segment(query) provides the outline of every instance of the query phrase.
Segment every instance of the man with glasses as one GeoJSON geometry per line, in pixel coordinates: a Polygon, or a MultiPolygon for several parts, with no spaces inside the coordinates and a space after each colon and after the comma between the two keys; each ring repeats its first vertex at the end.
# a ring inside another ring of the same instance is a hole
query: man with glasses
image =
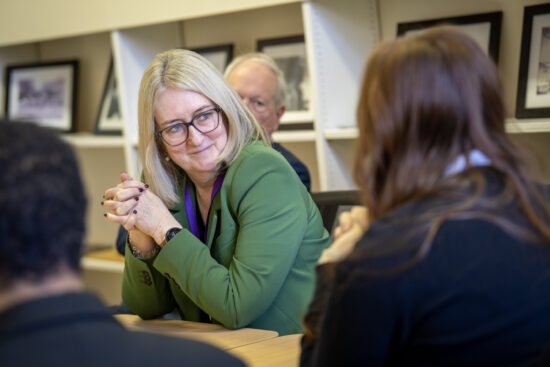
{"type": "Polygon", "coordinates": [[[238,57],[231,62],[226,69],[224,75],[231,85],[241,97],[246,105],[265,130],[274,148],[282,154],[294,169],[309,192],[311,185],[310,175],[306,166],[293,154],[278,143],[272,142],[272,133],[278,130],[281,118],[285,111],[285,81],[283,73],[272,58],[262,53],[249,53],[238,57]]]}

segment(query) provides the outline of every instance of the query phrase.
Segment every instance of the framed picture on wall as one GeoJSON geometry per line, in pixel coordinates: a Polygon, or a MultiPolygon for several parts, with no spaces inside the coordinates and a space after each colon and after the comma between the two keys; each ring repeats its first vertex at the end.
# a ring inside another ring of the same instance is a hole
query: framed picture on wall
{"type": "Polygon", "coordinates": [[[281,121],[281,130],[285,129],[285,123],[290,123],[300,129],[313,127],[311,123],[300,124],[300,122],[312,121],[311,102],[311,90],[304,36],[300,35],[297,36],[257,40],[257,51],[262,52],[272,57],[284,74],[286,85],[286,111],[281,121]]]}
{"type": "Polygon", "coordinates": [[[447,24],[455,25],[474,38],[486,53],[491,56],[495,63],[498,63],[499,50],[502,16],[502,12],[491,12],[478,14],[425,20],[400,23],[397,26],[397,35],[399,36],[423,30],[430,27],[438,25],[447,24]]]}
{"type": "Polygon", "coordinates": [[[550,4],[530,6],[524,8],[521,49],[516,108],[516,118],[535,118],[550,117],[550,4]]]}
{"type": "Polygon", "coordinates": [[[221,45],[206,47],[192,49],[192,51],[196,52],[200,54],[206,58],[223,74],[225,68],[233,58],[233,44],[225,44],[221,45]]]}
{"type": "Polygon", "coordinates": [[[7,66],[6,71],[5,113],[8,120],[32,121],[42,126],[65,132],[71,132],[75,130],[77,78],[78,74],[78,60],[72,60],[60,62],[41,63],[7,66]]]}
{"type": "Polygon", "coordinates": [[[104,88],[104,90],[98,113],[96,118],[95,131],[96,134],[118,135],[122,134],[123,124],[122,115],[120,109],[118,88],[116,74],[112,58],[111,60],[108,73],[104,88]]]}

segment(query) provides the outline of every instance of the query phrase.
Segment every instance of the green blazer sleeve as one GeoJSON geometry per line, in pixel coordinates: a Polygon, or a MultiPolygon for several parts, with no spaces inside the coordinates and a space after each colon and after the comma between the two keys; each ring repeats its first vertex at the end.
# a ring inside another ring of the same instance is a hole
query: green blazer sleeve
{"type": "Polygon", "coordinates": [[[168,280],[155,269],[152,264],[155,258],[144,260],[134,257],[127,243],[127,247],[125,253],[125,264],[122,287],[122,298],[131,311],[146,319],[152,318],[172,311],[176,305],[169,288],[168,280]],[[146,298],[147,302],[140,302],[146,298]]]}

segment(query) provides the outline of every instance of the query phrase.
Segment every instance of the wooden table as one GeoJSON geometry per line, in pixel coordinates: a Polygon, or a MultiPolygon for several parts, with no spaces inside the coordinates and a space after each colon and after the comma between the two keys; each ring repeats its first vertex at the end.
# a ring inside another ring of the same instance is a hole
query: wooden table
{"type": "Polygon", "coordinates": [[[294,334],[273,338],[259,342],[231,349],[228,352],[243,360],[249,367],[295,367],[299,365],[299,358],[301,349],[300,342],[302,334],[294,334]]]}
{"type": "Polygon", "coordinates": [[[142,320],[139,316],[124,314],[122,315],[115,315],[119,322],[129,329],[163,334],[178,337],[183,337],[200,341],[214,345],[221,349],[227,350],[275,338],[279,335],[276,331],[247,328],[232,330],[227,329],[220,325],[179,320],[158,319],[148,320],[142,320]]]}
{"type": "MultiPolygon", "coordinates": [[[[123,314],[114,316],[128,329],[156,333],[178,337],[183,337],[208,343],[216,346],[241,359],[250,367],[295,367],[299,365],[299,358],[301,349],[300,344],[302,334],[287,335],[279,337],[276,331],[247,328],[230,330],[220,325],[179,320],[158,319],[144,320],[135,315],[123,314]]],[[[105,261],[112,261],[120,263],[123,258],[111,251],[94,254],[94,260],[105,261]]]]}

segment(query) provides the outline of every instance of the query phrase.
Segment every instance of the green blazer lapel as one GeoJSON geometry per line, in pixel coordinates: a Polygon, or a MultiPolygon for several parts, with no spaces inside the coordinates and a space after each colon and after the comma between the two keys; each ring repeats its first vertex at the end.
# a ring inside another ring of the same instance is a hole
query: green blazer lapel
{"type": "MultiPolygon", "coordinates": [[[[176,220],[186,229],[190,229],[190,225],[188,219],[187,212],[185,206],[185,184],[189,177],[185,176],[181,184],[179,195],[180,201],[174,205],[174,207],[170,209],[170,211],[176,220]]],[[[195,197],[195,190],[194,185],[190,182],[189,188],[189,192],[193,203],[193,207],[196,207],[195,197]]]]}
{"type": "Polygon", "coordinates": [[[219,192],[214,198],[213,202],[212,200],[208,221],[207,238],[207,242],[206,244],[209,249],[211,249],[214,237],[215,237],[218,219],[218,214],[222,205],[220,205],[219,192]]]}

